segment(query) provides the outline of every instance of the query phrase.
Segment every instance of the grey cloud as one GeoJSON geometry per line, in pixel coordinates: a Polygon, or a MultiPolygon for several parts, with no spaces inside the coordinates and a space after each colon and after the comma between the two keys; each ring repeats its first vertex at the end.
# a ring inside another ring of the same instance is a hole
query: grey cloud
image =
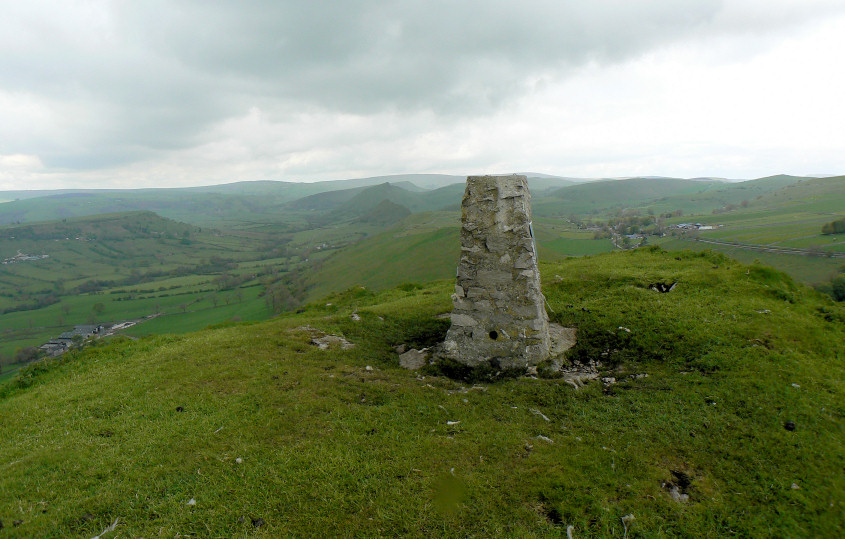
{"type": "MultiPolygon", "coordinates": [[[[150,158],[158,152],[196,145],[212,125],[257,105],[281,115],[299,107],[367,115],[391,109],[400,113],[430,110],[447,122],[490,113],[510,100],[525,94],[537,80],[564,78],[569,71],[590,61],[602,64],[624,61],[660,46],[714,29],[724,5],[720,0],[642,0],[544,1],[540,0],[351,2],[242,1],[148,1],[143,2],[81,3],[63,7],[15,7],[0,27],[0,91],[19,92],[42,97],[54,110],[59,130],[47,146],[55,148],[41,158],[54,167],[86,168],[150,158]]],[[[16,136],[0,129],[0,153],[37,153],[30,148],[19,147],[16,136]]],[[[795,23],[794,18],[758,23],[762,26],[795,23]]]]}
{"type": "Polygon", "coordinates": [[[389,107],[417,109],[430,108],[440,113],[483,112],[525,89],[525,81],[537,76],[552,76],[587,61],[612,62],[628,59],[650,48],[678,38],[713,19],[721,4],[715,0],[684,2],[640,1],[558,2],[538,1],[458,2],[436,1],[372,2],[249,3],[233,2],[216,3],[196,2],[183,4],[181,9],[148,9],[149,3],[130,5],[121,17],[129,32],[165,57],[174,58],[189,68],[239,80],[243,91],[269,97],[293,99],[331,109],[365,113],[389,107]]]}

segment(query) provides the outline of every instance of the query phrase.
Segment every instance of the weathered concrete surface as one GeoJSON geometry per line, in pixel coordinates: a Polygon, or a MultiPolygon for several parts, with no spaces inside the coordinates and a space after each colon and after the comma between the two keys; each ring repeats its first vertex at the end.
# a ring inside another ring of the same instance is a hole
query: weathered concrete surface
{"type": "Polygon", "coordinates": [[[498,368],[525,368],[547,359],[550,353],[549,327],[540,286],[536,249],[531,224],[531,201],[526,177],[519,175],[505,176],[468,176],[462,208],[461,255],[453,301],[452,324],[441,347],[441,354],[469,366],[488,364],[498,368]]]}

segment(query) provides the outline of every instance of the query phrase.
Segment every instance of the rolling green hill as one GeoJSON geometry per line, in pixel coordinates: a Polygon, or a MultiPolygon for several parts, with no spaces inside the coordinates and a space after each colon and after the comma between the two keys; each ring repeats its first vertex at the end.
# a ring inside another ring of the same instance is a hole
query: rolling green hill
{"type": "Polygon", "coordinates": [[[838,537],[845,533],[842,420],[845,409],[845,313],[841,307],[763,266],[742,266],[723,257],[642,249],[543,265],[544,293],[557,321],[580,330],[570,358],[600,361],[603,378],[578,389],[557,379],[510,378],[469,382],[448,378],[434,368],[418,374],[398,368],[395,345],[428,346],[441,339],[449,323],[436,317],[449,309],[453,280],[374,293],[357,287],[271,321],[102,345],[28,368],[20,378],[0,388],[0,533],[10,537],[93,537],[114,524],[114,536],[488,536],[577,537],[838,537]],[[321,350],[310,343],[322,332],[345,336],[355,347],[321,350]],[[679,282],[673,292],[663,295],[648,288],[655,280],[679,282]]]}
{"type": "Polygon", "coordinates": [[[453,212],[429,212],[411,215],[396,226],[331,255],[310,269],[306,277],[309,298],[316,299],[325,295],[357,285],[362,285],[374,289],[383,289],[407,282],[424,282],[453,276],[460,251],[458,216],[453,212]]]}
{"type": "Polygon", "coordinates": [[[425,211],[433,211],[447,209],[458,209],[465,186],[460,184],[444,187],[435,190],[422,192],[412,192],[392,184],[387,183],[380,185],[366,188],[336,207],[329,217],[334,220],[340,220],[360,215],[370,211],[384,199],[406,207],[415,213],[425,211]]]}
{"type": "Polygon", "coordinates": [[[230,222],[279,221],[278,208],[283,200],[269,195],[243,195],[195,192],[177,189],[171,190],[132,190],[116,192],[80,192],[25,199],[0,204],[0,224],[29,223],[57,219],[142,210],[152,211],[164,217],[201,226],[224,226],[230,222]]]}
{"type": "Polygon", "coordinates": [[[267,181],[246,182],[190,188],[116,190],[0,191],[0,200],[10,200],[0,204],[0,224],[29,223],[62,218],[141,210],[153,211],[165,217],[201,226],[215,226],[219,228],[247,228],[256,223],[287,223],[294,227],[306,227],[308,222],[296,214],[301,210],[330,209],[347,200],[361,190],[390,181],[409,192],[422,192],[420,187],[410,180],[437,182],[448,185],[461,181],[465,178],[439,175],[401,175],[358,179],[307,183],[267,181]],[[307,197],[313,197],[301,204],[287,204],[307,197]],[[330,202],[319,202],[324,199],[330,202]]]}
{"type": "Polygon", "coordinates": [[[768,194],[792,185],[811,180],[807,178],[785,175],[778,175],[752,180],[720,185],[700,193],[667,196],[658,198],[644,206],[657,213],[679,210],[683,211],[685,215],[704,215],[709,214],[716,210],[721,210],[734,207],[745,207],[768,194]]]}
{"type": "Polygon", "coordinates": [[[819,254],[845,252],[845,239],[840,235],[823,235],[820,230],[825,223],[845,214],[845,176],[798,181],[756,197],[747,205],[708,217],[710,222],[720,226],[716,229],[700,233],[700,238],[772,247],[806,249],[819,254]]]}
{"type": "Polygon", "coordinates": [[[671,178],[630,178],[632,179],[598,181],[573,185],[550,192],[545,198],[533,201],[535,216],[567,216],[571,214],[584,215],[612,209],[633,208],[662,197],[694,194],[704,192],[725,184],[714,181],[695,181],[671,178]]]}
{"type": "Polygon", "coordinates": [[[575,214],[583,216],[596,213],[605,213],[611,210],[638,208],[659,213],[680,210],[686,215],[710,214],[715,209],[741,204],[796,183],[809,180],[809,178],[781,175],[733,183],[711,180],[689,180],[670,178],[636,178],[582,183],[552,191],[545,197],[534,203],[537,216],[565,216],[575,214]]]}
{"type": "Polygon", "coordinates": [[[397,204],[384,198],[380,203],[358,219],[360,222],[372,224],[379,226],[386,226],[391,225],[404,219],[411,214],[410,210],[404,206],[397,204]]]}

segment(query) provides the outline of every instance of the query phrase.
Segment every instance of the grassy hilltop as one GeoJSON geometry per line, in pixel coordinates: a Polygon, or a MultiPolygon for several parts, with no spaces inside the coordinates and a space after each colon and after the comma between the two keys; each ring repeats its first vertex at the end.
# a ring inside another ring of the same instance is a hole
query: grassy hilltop
{"type": "Polygon", "coordinates": [[[845,309],[781,273],[759,265],[745,266],[716,253],[669,253],[653,248],[563,260],[542,266],[544,289],[554,320],[580,329],[571,359],[603,361],[603,375],[616,383],[593,382],[578,390],[560,380],[523,378],[459,380],[433,370],[417,374],[399,368],[393,347],[402,343],[419,348],[441,340],[449,322],[436,317],[450,309],[451,279],[375,293],[357,286],[270,321],[212,328],[191,334],[112,342],[27,368],[19,379],[0,387],[0,535],[11,537],[93,537],[117,520],[114,536],[360,536],[564,536],[569,525],[575,537],[743,536],[748,537],[832,537],[845,535],[845,450],[843,446],[845,309]],[[341,335],[356,346],[321,350],[310,343],[320,332],[341,335]],[[649,288],[656,282],[678,282],[673,292],[662,294],[649,288]]]}

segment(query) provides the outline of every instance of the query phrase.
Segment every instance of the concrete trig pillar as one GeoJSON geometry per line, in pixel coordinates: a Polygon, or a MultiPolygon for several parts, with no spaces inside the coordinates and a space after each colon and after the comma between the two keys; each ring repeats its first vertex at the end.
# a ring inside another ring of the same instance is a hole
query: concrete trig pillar
{"type": "Polygon", "coordinates": [[[548,320],[545,310],[537,263],[536,244],[533,237],[530,191],[524,175],[468,177],[462,205],[461,256],[458,268],[450,327],[442,348],[444,356],[470,366],[489,364],[497,368],[525,368],[549,358],[550,345],[548,320]]]}

